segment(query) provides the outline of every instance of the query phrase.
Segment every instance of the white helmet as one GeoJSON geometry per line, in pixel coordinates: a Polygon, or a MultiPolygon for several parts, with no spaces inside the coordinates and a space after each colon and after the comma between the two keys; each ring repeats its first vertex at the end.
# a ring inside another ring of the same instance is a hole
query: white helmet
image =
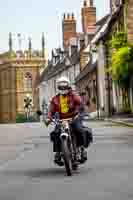
{"type": "Polygon", "coordinates": [[[59,91],[60,94],[67,94],[71,88],[71,86],[70,81],[67,77],[63,76],[58,79],[57,80],[57,87],[59,91]]]}

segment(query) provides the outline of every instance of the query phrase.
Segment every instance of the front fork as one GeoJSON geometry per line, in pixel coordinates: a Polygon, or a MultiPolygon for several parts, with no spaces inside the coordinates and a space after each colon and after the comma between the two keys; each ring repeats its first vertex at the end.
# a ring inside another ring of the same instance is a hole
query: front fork
{"type": "Polygon", "coordinates": [[[77,157],[78,153],[77,151],[78,151],[76,143],[76,138],[72,133],[70,136],[70,147],[71,145],[70,150],[71,148],[72,162],[73,162],[77,161],[77,157]]]}
{"type": "Polygon", "coordinates": [[[74,134],[70,133],[65,132],[67,133],[62,133],[60,136],[61,142],[63,140],[67,140],[68,147],[69,149],[72,162],[74,162],[78,160],[79,158],[78,159],[79,151],[76,144],[76,138],[74,134]]]}

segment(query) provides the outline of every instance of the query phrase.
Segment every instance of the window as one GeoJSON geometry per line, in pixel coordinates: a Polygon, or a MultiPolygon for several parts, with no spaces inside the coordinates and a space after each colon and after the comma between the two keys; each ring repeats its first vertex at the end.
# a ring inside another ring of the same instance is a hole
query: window
{"type": "Polygon", "coordinates": [[[28,72],[25,74],[24,81],[24,89],[27,91],[32,90],[32,76],[30,72],[28,72]]]}

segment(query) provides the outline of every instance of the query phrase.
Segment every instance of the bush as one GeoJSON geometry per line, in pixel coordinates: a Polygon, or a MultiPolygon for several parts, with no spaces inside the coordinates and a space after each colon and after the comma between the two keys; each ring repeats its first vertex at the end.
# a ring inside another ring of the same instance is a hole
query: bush
{"type": "Polygon", "coordinates": [[[130,106],[126,107],[123,107],[121,111],[121,113],[130,114],[132,113],[132,108],[131,110],[130,106]]]}
{"type": "Polygon", "coordinates": [[[24,114],[18,113],[16,117],[16,123],[23,123],[27,121],[26,116],[24,114]]]}
{"type": "Polygon", "coordinates": [[[32,116],[31,116],[27,119],[25,114],[21,113],[18,113],[16,117],[16,123],[20,123],[31,122],[38,122],[39,120],[39,119],[35,114],[32,116]]]}

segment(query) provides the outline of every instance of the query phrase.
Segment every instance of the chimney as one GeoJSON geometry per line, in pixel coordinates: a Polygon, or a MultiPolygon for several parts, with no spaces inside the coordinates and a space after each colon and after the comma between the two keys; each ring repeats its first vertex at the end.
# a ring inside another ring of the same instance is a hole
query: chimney
{"type": "Polygon", "coordinates": [[[63,23],[62,21],[63,36],[63,45],[64,49],[67,49],[69,45],[69,41],[72,37],[76,37],[76,21],[75,17],[73,13],[72,14],[68,13],[69,14],[64,14],[63,23]]]}
{"type": "Polygon", "coordinates": [[[91,33],[89,34],[95,33],[96,29],[96,25],[95,27],[96,21],[96,7],[94,7],[93,2],[93,0],[85,0],[83,4],[82,11],[81,10],[82,18],[82,28],[84,33],[89,33],[87,34],[91,33]]]}

